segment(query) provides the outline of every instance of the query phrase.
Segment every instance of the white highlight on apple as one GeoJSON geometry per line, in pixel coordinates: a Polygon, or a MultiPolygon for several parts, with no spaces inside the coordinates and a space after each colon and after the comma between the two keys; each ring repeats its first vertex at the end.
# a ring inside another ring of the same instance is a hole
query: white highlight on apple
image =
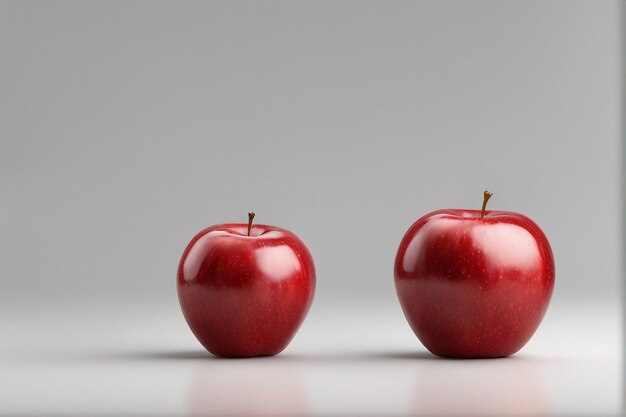
{"type": "Polygon", "coordinates": [[[296,272],[301,268],[301,264],[297,256],[290,247],[284,246],[278,246],[274,247],[266,247],[257,249],[255,253],[259,268],[263,272],[269,276],[273,276],[279,279],[284,279],[296,272]]]}
{"type": "Polygon", "coordinates": [[[426,238],[438,234],[447,234],[451,230],[453,230],[455,226],[460,220],[448,217],[443,217],[446,215],[439,215],[431,218],[423,225],[415,237],[410,241],[403,260],[403,269],[406,271],[412,271],[420,260],[419,257],[423,256],[423,251],[418,249],[422,247],[426,238]]]}
{"type": "Polygon", "coordinates": [[[487,256],[491,259],[490,263],[498,265],[503,269],[513,269],[518,267],[522,267],[526,268],[530,265],[536,264],[540,256],[538,256],[539,249],[532,235],[525,229],[516,225],[510,224],[491,224],[489,225],[479,225],[472,229],[472,239],[475,245],[487,256]]]}

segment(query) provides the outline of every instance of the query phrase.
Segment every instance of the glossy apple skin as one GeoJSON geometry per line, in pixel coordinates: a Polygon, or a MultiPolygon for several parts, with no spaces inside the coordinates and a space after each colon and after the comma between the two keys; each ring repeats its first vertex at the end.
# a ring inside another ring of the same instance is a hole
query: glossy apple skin
{"type": "Polygon", "coordinates": [[[486,211],[484,218],[480,218],[480,211],[450,209],[431,212],[418,220],[407,231],[400,244],[394,266],[396,291],[405,316],[415,334],[430,352],[438,356],[462,358],[484,358],[509,356],[522,348],[536,331],[547,309],[554,286],[555,268],[552,252],[548,240],[542,231],[531,219],[518,213],[501,211],[486,211]]]}
{"type": "Polygon", "coordinates": [[[205,228],[190,241],[181,258],[177,275],[177,287],[179,300],[184,317],[195,336],[207,350],[217,356],[226,357],[245,357],[277,355],[288,345],[302,323],[311,305],[315,289],[315,269],[312,257],[305,245],[296,235],[282,228],[264,225],[254,225],[248,237],[246,224],[222,224],[205,228]]]}

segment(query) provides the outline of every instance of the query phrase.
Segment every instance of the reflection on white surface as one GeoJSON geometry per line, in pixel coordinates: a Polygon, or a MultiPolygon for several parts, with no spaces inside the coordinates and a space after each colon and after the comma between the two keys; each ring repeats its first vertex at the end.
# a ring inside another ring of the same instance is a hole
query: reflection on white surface
{"type": "MultiPolygon", "coordinates": [[[[437,358],[425,352],[382,353],[366,353],[353,356],[320,358],[316,368],[307,371],[313,415],[414,415],[423,416],[440,415],[461,416],[466,414],[487,416],[526,415],[547,415],[554,411],[550,403],[551,393],[543,379],[540,368],[549,362],[526,357],[492,360],[463,361],[437,358]]],[[[551,377],[560,374],[563,378],[571,374],[573,363],[563,363],[551,377]]],[[[587,375],[591,368],[586,368],[587,375]]]]}
{"type": "Polygon", "coordinates": [[[298,416],[307,414],[306,388],[298,368],[274,358],[260,358],[251,360],[207,360],[192,372],[188,389],[188,413],[193,416],[215,415],[220,416],[298,416]]]}
{"type": "Polygon", "coordinates": [[[413,384],[414,398],[413,408],[416,415],[430,415],[439,413],[443,410],[450,415],[462,415],[466,413],[477,415],[536,415],[543,416],[549,414],[548,394],[538,371],[541,362],[521,356],[497,360],[480,360],[463,362],[444,360],[434,366],[423,367],[420,372],[415,371],[413,384]]]}

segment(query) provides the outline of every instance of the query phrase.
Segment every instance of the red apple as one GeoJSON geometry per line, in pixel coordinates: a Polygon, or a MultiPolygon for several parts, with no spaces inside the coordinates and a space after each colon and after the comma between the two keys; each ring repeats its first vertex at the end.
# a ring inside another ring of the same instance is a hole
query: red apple
{"type": "Polygon", "coordinates": [[[503,357],[515,353],[525,345],[537,329],[546,311],[553,291],[555,270],[553,256],[548,240],[540,228],[529,218],[519,213],[500,211],[484,211],[491,193],[486,190],[482,210],[469,210],[451,209],[434,211],[422,217],[411,226],[401,241],[395,261],[395,285],[402,309],[413,331],[428,350],[439,356],[465,358],[503,357]]]}
{"type": "Polygon", "coordinates": [[[252,225],[253,213],[249,213],[249,224],[222,224],[209,227],[198,233],[190,242],[182,255],[177,274],[177,286],[179,299],[183,314],[193,333],[204,347],[216,356],[231,357],[246,357],[276,355],[287,346],[302,323],[311,305],[315,288],[315,270],[312,258],[304,243],[294,234],[282,228],[264,225],[252,225]]]}

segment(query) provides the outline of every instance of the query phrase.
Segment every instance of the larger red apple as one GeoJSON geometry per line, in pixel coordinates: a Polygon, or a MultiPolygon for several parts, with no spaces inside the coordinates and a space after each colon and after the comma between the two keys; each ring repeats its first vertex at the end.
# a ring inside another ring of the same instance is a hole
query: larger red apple
{"type": "Polygon", "coordinates": [[[311,305],[315,288],[315,270],[312,258],[304,243],[294,234],[282,228],[264,225],[251,225],[255,213],[250,213],[249,224],[219,224],[204,229],[193,238],[183,253],[178,269],[177,280],[178,295],[183,314],[193,333],[206,349],[217,356],[232,357],[244,357],[274,355],[282,351],[289,343],[302,323],[311,305]]]}
{"type": "Polygon", "coordinates": [[[547,309],[553,289],[555,272],[553,256],[548,240],[540,228],[529,218],[519,213],[500,211],[484,211],[490,193],[486,191],[482,210],[465,210],[451,209],[434,211],[422,217],[411,226],[400,243],[395,262],[395,281],[397,293],[405,316],[416,335],[429,351],[439,356],[469,358],[509,356],[521,349],[536,331],[547,309]]]}

